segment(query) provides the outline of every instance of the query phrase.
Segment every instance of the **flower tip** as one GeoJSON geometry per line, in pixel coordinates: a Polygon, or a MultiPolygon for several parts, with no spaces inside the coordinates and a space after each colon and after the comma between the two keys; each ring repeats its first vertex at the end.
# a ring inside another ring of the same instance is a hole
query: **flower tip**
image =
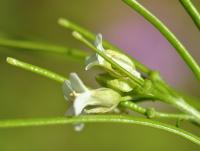
{"type": "Polygon", "coordinates": [[[96,35],[96,39],[102,40],[102,35],[103,34],[99,33],[96,35]]]}
{"type": "Polygon", "coordinates": [[[94,43],[97,48],[98,49],[102,51],[104,50],[103,46],[103,42],[102,38],[103,40],[102,35],[103,34],[99,33],[96,35],[96,38],[95,43],[94,43]]]}

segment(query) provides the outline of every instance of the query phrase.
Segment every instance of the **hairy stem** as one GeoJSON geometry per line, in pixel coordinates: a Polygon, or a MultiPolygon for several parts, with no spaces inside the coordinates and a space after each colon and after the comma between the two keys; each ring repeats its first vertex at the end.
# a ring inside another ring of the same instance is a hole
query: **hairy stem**
{"type": "Polygon", "coordinates": [[[174,47],[178,53],[190,68],[194,74],[197,78],[199,81],[200,79],[200,68],[196,61],[193,58],[189,53],[188,51],[183,45],[171,31],[166,27],[162,21],[161,21],[149,11],[139,3],[135,0],[121,0],[123,1],[133,9],[139,13],[141,15],[153,25],[161,32],[164,36],[174,47]]]}
{"type": "Polygon", "coordinates": [[[200,14],[196,8],[191,1],[192,0],[179,0],[185,9],[192,19],[193,21],[196,25],[199,30],[200,30],[200,14]]]}
{"type": "Polygon", "coordinates": [[[155,121],[148,119],[140,118],[131,116],[117,115],[87,115],[87,116],[67,117],[44,118],[34,119],[23,119],[1,120],[0,123],[0,128],[22,127],[33,126],[52,125],[74,123],[72,124],[79,123],[101,123],[105,122],[116,123],[121,123],[134,124],[147,126],[160,129],[176,134],[185,138],[196,144],[200,145],[200,139],[199,137],[192,134],[174,126],[173,126],[156,121],[155,121]]]}

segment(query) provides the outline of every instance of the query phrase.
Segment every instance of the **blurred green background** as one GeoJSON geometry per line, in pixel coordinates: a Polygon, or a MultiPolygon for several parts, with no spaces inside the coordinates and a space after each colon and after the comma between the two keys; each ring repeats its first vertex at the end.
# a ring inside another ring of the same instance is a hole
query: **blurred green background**
{"type": "MultiPolygon", "coordinates": [[[[105,37],[128,53],[147,65],[152,68],[160,71],[164,78],[172,85],[182,91],[198,96],[200,96],[198,83],[184,63],[179,57],[172,46],[167,42],[157,30],[140,16],[119,0],[28,0],[0,0],[0,37],[20,39],[25,39],[47,43],[64,45],[77,48],[87,49],[71,37],[71,32],[64,29],[57,24],[58,17],[65,17],[72,20],[97,33],[101,32],[105,37]]],[[[159,150],[166,151],[172,150],[181,151],[198,151],[199,147],[173,134],[159,130],[142,126],[132,125],[106,124],[88,124],[81,133],[74,132],[73,125],[35,127],[4,129],[0,129],[0,151],[53,151],[57,150],[62,151],[70,150],[77,151],[92,151],[113,150],[120,151],[124,150],[129,151],[135,150],[150,151],[155,151],[159,150]]],[[[54,71],[67,76],[71,72],[77,72],[83,78],[85,82],[95,86],[97,85],[93,82],[94,72],[84,72],[84,66],[77,62],[68,59],[64,56],[26,51],[15,49],[0,48],[0,119],[17,118],[48,117],[63,116],[67,106],[66,102],[63,97],[61,85],[53,81],[26,71],[16,68],[6,64],[5,60],[8,55],[54,71]]],[[[145,6],[165,22],[169,27],[186,46],[194,57],[200,64],[200,42],[199,44],[200,33],[177,0],[138,0],[145,6]]],[[[154,106],[160,109],[172,111],[172,109],[160,103],[153,104],[149,102],[148,106],[154,106]]],[[[199,129],[189,124],[184,123],[183,127],[200,135],[199,129]]],[[[200,0],[193,0],[199,10],[200,10],[200,0]]]]}

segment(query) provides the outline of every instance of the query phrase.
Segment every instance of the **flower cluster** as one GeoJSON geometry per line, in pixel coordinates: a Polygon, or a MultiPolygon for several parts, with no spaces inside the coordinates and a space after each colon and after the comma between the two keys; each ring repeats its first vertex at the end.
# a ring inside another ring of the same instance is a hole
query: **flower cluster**
{"type": "MultiPolygon", "coordinates": [[[[103,87],[96,89],[91,89],[86,86],[78,76],[76,73],[71,73],[68,80],[65,81],[63,85],[63,90],[65,99],[69,101],[69,108],[67,111],[67,115],[76,116],[83,114],[89,114],[93,113],[93,114],[113,112],[117,107],[121,100],[121,92],[129,92],[133,90],[133,86],[128,83],[128,78],[121,73],[116,69],[112,67],[112,65],[103,58],[97,54],[94,54],[86,58],[86,65],[85,69],[88,70],[96,66],[103,68],[106,73],[99,75],[96,79],[103,87]]],[[[141,78],[140,73],[136,70],[134,65],[132,61],[125,55],[119,52],[114,51],[109,49],[107,50],[104,49],[102,43],[102,35],[98,34],[96,38],[95,44],[96,48],[104,53],[111,58],[117,63],[128,71],[137,78],[141,78]]],[[[77,124],[75,127],[76,130],[80,130],[83,128],[83,124],[77,124]]]]}

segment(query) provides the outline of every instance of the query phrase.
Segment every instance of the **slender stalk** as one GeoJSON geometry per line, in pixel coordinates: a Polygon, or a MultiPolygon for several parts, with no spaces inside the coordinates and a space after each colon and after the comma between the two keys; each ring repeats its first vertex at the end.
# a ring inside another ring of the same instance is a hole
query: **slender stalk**
{"type": "Polygon", "coordinates": [[[178,53],[182,58],[185,62],[190,68],[198,80],[200,80],[200,68],[197,63],[189,53],[188,51],[183,45],[171,31],[166,27],[162,21],[161,21],[149,11],[139,3],[135,0],[121,0],[124,2],[141,15],[153,25],[161,32],[164,36],[174,47],[178,53]]]}
{"type": "Polygon", "coordinates": [[[192,19],[193,21],[196,25],[199,30],[200,30],[200,14],[196,8],[193,4],[191,0],[179,0],[185,9],[192,19]]]}
{"type": "Polygon", "coordinates": [[[160,129],[163,130],[176,134],[198,145],[200,145],[200,139],[199,137],[192,134],[174,126],[155,121],[148,119],[140,118],[131,116],[117,115],[87,115],[87,116],[67,117],[44,118],[32,119],[19,119],[5,120],[1,120],[0,123],[0,128],[5,128],[20,127],[35,126],[54,125],[63,124],[61,125],[67,124],[86,123],[102,123],[106,122],[115,123],[121,123],[134,124],[147,126],[160,129]]]}
{"type": "MultiPolygon", "coordinates": [[[[90,40],[94,41],[96,37],[97,36],[93,33],[84,28],[73,22],[69,20],[62,18],[61,17],[58,21],[59,24],[64,27],[70,29],[74,31],[76,31],[82,34],[82,35],[90,40]]],[[[138,69],[147,74],[151,71],[149,68],[142,64],[140,62],[133,58],[130,58],[138,69]]],[[[121,51],[122,53],[122,50],[121,50],[112,44],[105,40],[104,39],[103,44],[107,49],[112,49],[117,51],[121,51]]]]}
{"type": "Polygon", "coordinates": [[[42,52],[48,52],[60,54],[65,55],[67,55],[65,56],[71,59],[80,60],[84,60],[88,54],[84,51],[72,48],[64,47],[55,45],[39,43],[30,41],[16,40],[8,39],[4,39],[0,38],[0,46],[5,47],[14,48],[18,48],[28,50],[32,50],[42,52]]]}
{"type": "Polygon", "coordinates": [[[66,78],[55,73],[43,68],[30,64],[29,64],[25,62],[20,61],[16,59],[8,57],[7,60],[8,63],[17,67],[20,67],[21,68],[35,73],[49,78],[58,82],[63,83],[66,78]]]}
{"type": "Polygon", "coordinates": [[[152,108],[150,109],[145,108],[140,106],[133,102],[129,101],[123,101],[119,104],[122,106],[136,112],[144,115],[148,117],[149,118],[167,118],[171,119],[184,120],[189,120],[194,121],[194,117],[189,115],[183,114],[179,114],[167,113],[159,112],[152,108]]]}
{"type": "Polygon", "coordinates": [[[74,31],[73,34],[74,37],[78,40],[82,42],[92,49],[107,61],[116,68],[123,73],[133,81],[139,86],[141,86],[143,84],[143,80],[134,76],[128,71],[122,67],[111,58],[107,56],[107,55],[100,51],[95,47],[88,41],[79,33],[76,31],[74,31]]]}

